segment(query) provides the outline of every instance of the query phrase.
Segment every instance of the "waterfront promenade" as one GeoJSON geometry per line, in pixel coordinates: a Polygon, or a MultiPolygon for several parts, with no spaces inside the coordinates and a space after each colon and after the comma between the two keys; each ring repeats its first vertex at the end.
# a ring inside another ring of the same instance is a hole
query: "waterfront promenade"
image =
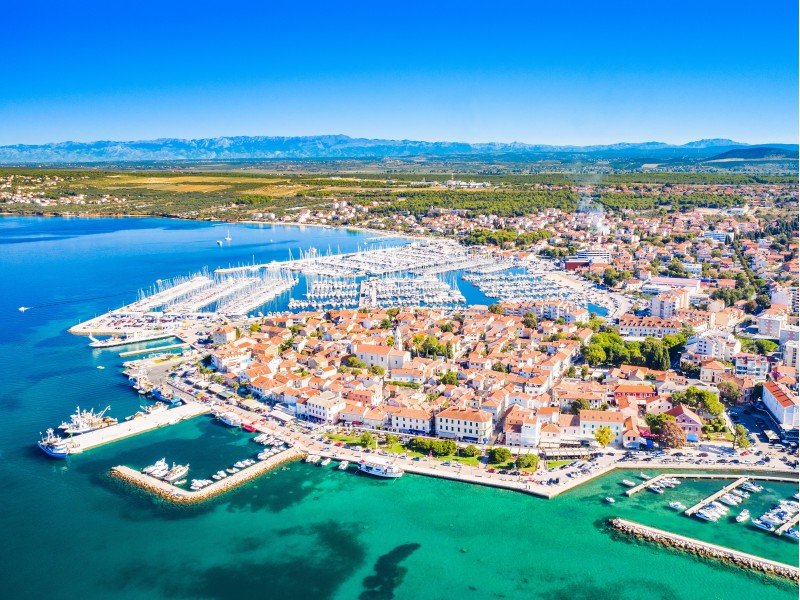
{"type": "Polygon", "coordinates": [[[187,419],[193,418],[210,411],[210,407],[204,404],[193,402],[189,402],[180,406],[152,414],[148,414],[126,421],[71,438],[70,443],[70,454],[77,454],[96,447],[136,435],[161,427],[174,424],[187,419]]]}

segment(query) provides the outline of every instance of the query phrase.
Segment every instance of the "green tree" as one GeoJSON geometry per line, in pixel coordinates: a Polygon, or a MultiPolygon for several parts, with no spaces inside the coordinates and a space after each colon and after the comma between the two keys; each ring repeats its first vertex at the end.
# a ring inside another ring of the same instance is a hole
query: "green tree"
{"type": "Polygon", "coordinates": [[[363,369],[367,367],[366,363],[360,360],[354,356],[350,356],[345,362],[348,367],[354,368],[363,369]]]}
{"type": "Polygon", "coordinates": [[[716,384],[720,394],[720,400],[730,405],[734,405],[741,399],[742,395],[741,389],[735,382],[726,380],[716,384]]]}
{"type": "Polygon", "coordinates": [[[503,315],[504,313],[504,308],[499,304],[493,304],[488,307],[489,312],[490,312],[494,314],[503,315]]]}
{"type": "Polygon", "coordinates": [[[571,378],[575,378],[576,374],[576,368],[574,365],[570,365],[566,371],[566,377],[571,378]]]}
{"type": "Polygon", "coordinates": [[[492,370],[497,372],[506,373],[507,373],[507,369],[501,362],[497,362],[492,365],[492,370]]]}
{"type": "Polygon", "coordinates": [[[481,455],[481,450],[472,444],[471,444],[460,450],[461,455],[468,457],[476,457],[481,455]]]}
{"type": "Polygon", "coordinates": [[[613,441],[615,437],[614,433],[609,426],[600,426],[595,432],[594,436],[598,443],[603,447],[605,447],[613,441]]]}
{"type": "Polygon", "coordinates": [[[399,443],[399,436],[392,434],[387,434],[385,437],[386,445],[389,446],[393,446],[398,443],[399,443]]]}
{"type": "Polygon", "coordinates": [[[526,328],[535,329],[538,323],[536,315],[532,312],[525,312],[523,319],[523,324],[526,328]]]}
{"type": "Polygon", "coordinates": [[[743,425],[739,424],[734,425],[733,434],[734,437],[733,442],[733,447],[738,448],[745,449],[749,447],[751,443],[747,436],[747,432],[743,425]]]}
{"type": "Polygon", "coordinates": [[[581,379],[584,380],[586,379],[589,373],[589,369],[587,365],[582,365],[581,370],[581,379]]]}
{"type": "Polygon", "coordinates": [[[521,469],[527,469],[536,470],[538,466],[540,459],[538,455],[534,454],[527,453],[525,454],[519,454],[516,462],[516,466],[521,469]]]}
{"type": "Polygon", "coordinates": [[[511,451],[506,448],[502,447],[497,447],[489,450],[488,455],[490,463],[495,464],[499,464],[506,463],[511,460],[512,456],[511,451]]]}
{"type": "Polygon", "coordinates": [[[584,351],[584,359],[589,366],[596,366],[603,363],[608,359],[605,351],[600,345],[591,345],[584,351]]]}
{"type": "Polygon", "coordinates": [[[645,414],[645,420],[652,433],[656,435],[660,433],[663,423],[669,420],[675,421],[676,420],[674,416],[665,413],[657,414],[645,414]]]}
{"type": "Polygon", "coordinates": [[[366,448],[371,448],[375,443],[375,438],[373,434],[369,432],[365,432],[359,437],[358,441],[360,445],[366,448]]]}
{"type": "Polygon", "coordinates": [[[590,404],[588,400],[584,398],[580,398],[575,400],[571,403],[570,410],[571,414],[579,415],[581,410],[586,410],[590,409],[590,404]]]}
{"type": "Polygon", "coordinates": [[[684,431],[676,421],[666,421],[662,424],[659,436],[660,445],[665,448],[682,448],[686,442],[686,435],[684,431]]]}
{"type": "Polygon", "coordinates": [[[448,371],[447,373],[443,374],[439,382],[445,385],[450,385],[454,386],[458,385],[458,379],[456,371],[448,371]]]}
{"type": "Polygon", "coordinates": [[[373,375],[380,376],[386,375],[385,374],[385,369],[382,367],[378,365],[374,365],[369,368],[369,373],[373,375]]]}
{"type": "Polygon", "coordinates": [[[250,333],[256,333],[260,331],[261,326],[258,323],[254,323],[250,325],[249,329],[250,333]]]}

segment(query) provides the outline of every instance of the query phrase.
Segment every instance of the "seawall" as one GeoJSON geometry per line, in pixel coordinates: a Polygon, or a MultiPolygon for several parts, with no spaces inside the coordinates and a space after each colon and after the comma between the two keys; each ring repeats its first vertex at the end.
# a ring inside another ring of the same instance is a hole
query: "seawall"
{"type": "Polygon", "coordinates": [[[797,581],[800,577],[800,569],[796,567],[706,542],[672,533],[662,530],[619,518],[609,519],[610,526],[617,531],[630,535],[636,538],[656,543],[699,556],[711,559],[718,560],[744,568],[797,581]]]}

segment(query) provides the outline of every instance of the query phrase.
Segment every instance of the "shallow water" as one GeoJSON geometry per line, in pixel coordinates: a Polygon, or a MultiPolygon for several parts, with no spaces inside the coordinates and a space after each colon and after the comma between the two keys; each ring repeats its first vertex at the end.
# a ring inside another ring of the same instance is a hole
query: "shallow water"
{"type": "MultiPolygon", "coordinates": [[[[0,429],[4,484],[0,500],[2,594],[3,598],[227,598],[260,597],[273,599],[536,598],[574,599],[649,598],[796,598],[797,586],[617,536],[605,528],[608,517],[619,516],[797,565],[797,544],[736,523],[707,523],[679,515],[665,507],[672,498],[688,504],[722,486],[723,482],[689,482],[662,496],[644,492],[623,500],[622,473],[612,474],[548,502],[513,492],[413,476],[389,482],[303,463],[291,464],[202,506],[173,508],[107,477],[107,470],[117,463],[139,468],[162,457],[191,465],[190,478],[204,477],[259,450],[245,433],[223,428],[206,416],[116,443],[63,461],[49,459],[33,445],[39,432],[67,417],[77,405],[101,409],[111,404],[111,415],[121,418],[137,410],[140,401],[120,374],[117,352],[88,350],[85,339],[64,333],[71,324],[134,298],[136,291],[158,279],[231,263],[288,258],[287,247],[307,247],[313,243],[354,250],[364,235],[316,228],[231,227],[232,248],[215,247],[229,226],[149,219],[72,219],[4,218],[0,220],[0,276],[5,284],[0,304],[4,327],[0,348],[5,367],[0,385],[0,405],[6,426],[0,429]],[[112,303],[106,298],[18,312],[17,307],[108,295],[125,292],[112,303]],[[612,507],[601,500],[612,494],[619,498],[612,507]]],[[[795,492],[796,486],[767,483],[768,491],[744,504],[753,512],[795,492]]]]}

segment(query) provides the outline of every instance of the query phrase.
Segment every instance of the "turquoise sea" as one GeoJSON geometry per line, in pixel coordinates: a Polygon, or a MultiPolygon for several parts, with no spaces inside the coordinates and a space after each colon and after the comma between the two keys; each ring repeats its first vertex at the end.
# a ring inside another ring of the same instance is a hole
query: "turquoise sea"
{"type": "MultiPolygon", "coordinates": [[[[616,536],[604,526],[608,517],[619,516],[797,565],[798,544],[734,522],[711,524],[677,515],[665,506],[672,498],[688,503],[719,488],[721,482],[690,482],[663,496],[643,492],[628,500],[621,497],[623,473],[612,474],[550,501],[511,492],[408,475],[392,483],[299,462],[269,474],[236,491],[201,506],[175,509],[107,478],[106,471],[117,463],[139,468],[160,458],[192,464],[191,478],[206,475],[258,450],[245,434],[221,427],[205,417],[113,444],[63,461],[49,459],[34,446],[38,433],[67,417],[78,406],[110,409],[120,419],[138,409],[139,401],[118,371],[122,361],[115,351],[90,351],[84,339],[64,333],[71,324],[129,301],[155,280],[222,265],[287,258],[289,247],[353,250],[371,235],[318,228],[231,226],[232,246],[217,248],[215,241],[224,237],[227,225],[152,219],[60,219],[7,217],[0,219],[0,294],[2,377],[0,384],[2,487],[0,494],[1,598],[105,598],[430,599],[469,598],[632,599],[797,598],[796,585],[616,536]],[[613,506],[601,501],[608,494],[619,498],[613,506]],[[19,313],[19,305],[40,307],[19,313]]],[[[747,501],[753,513],[796,492],[796,485],[768,484],[766,493],[747,501]]]]}

